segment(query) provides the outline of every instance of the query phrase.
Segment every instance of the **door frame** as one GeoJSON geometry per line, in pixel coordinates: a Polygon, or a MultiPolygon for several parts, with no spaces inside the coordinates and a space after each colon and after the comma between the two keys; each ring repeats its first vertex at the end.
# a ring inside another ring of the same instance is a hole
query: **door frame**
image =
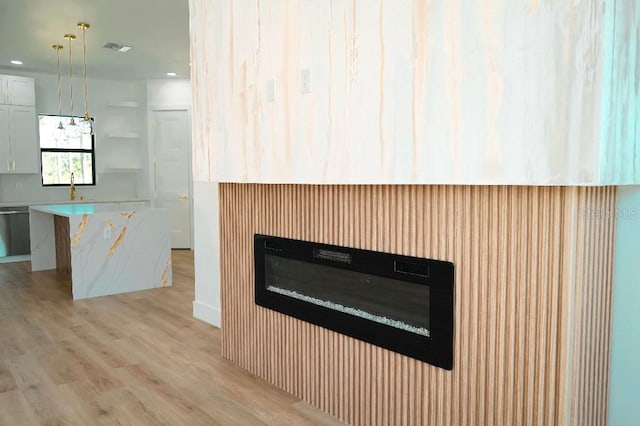
{"type": "Polygon", "coordinates": [[[192,113],[190,105],[155,105],[151,104],[147,106],[147,117],[148,163],[148,172],[147,177],[148,181],[150,205],[156,208],[156,180],[154,130],[154,112],[173,111],[186,111],[188,136],[187,139],[188,146],[187,159],[189,177],[188,182],[189,210],[190,224],[190,250],[194,249],[194,215],[193,192],[193,169],[192,167],[193,147],[192,113]]]}

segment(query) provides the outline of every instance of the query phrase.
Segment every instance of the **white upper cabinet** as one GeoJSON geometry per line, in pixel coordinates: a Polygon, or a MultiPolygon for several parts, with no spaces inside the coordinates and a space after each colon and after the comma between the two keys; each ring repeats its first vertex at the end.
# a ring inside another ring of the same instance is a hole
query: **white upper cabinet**
{"type": "Polygon", "coordinates": [[[0,75],[0,173],[40,173],[39,164],[37,129],[37,118],[35,108],[34,80],[30,78],[14,76],[0,75]]]}
{"type": "Polygon", "coordinates": [[[10,137],[8,129],[9,129],[9,106],[0,104],[0,173],[9,173],[11,166],[10,137]]]}
{"type": "Polygon", "coordinates": [[[34,82],[33,78],[14,76],[4,75],[0,77],[0,104],[12,105],[33,106],[35,105],[35,93],[34,82]]]}
{"type": "Polygon", "coordinates": [[[0,173],[39,173],[39,168],[37,137],[35,108],[30,106],[0,105],[0,173]]]}
{"type": "Polygon", "coordinates": [[[9,132],[11,140],[11,173],[39,173],[37,134],[36,128],[37,124],[35,108],[31,106],[11,106],[9,112],[9,132]]]}
{"type": "Polygon", "coordinates": [[[0,105],[7,104],[8,104],[8,78],[9,76],[4,75],[0,75],[0,105]]]}

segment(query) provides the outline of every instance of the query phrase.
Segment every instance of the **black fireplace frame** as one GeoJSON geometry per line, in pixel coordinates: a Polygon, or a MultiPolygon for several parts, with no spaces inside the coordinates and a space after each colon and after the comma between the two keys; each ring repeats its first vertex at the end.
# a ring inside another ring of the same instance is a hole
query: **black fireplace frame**
{"type": "Polygon", "coordinates": [[[450,262],[324,244],[259,234],[254,234],[255,304],[299,319],[408,356],[448,370],[453,368],[454,288],[454,265],[450,262]],[[268,290],[265,281],[265,259],[267,255],[287,258],[429,286],[429,337],[331,309],[268,290]],[[317,256],[320,251],[330,256],[317,256]],[[343,260],[349,258],[348,263],[343,260]]]}

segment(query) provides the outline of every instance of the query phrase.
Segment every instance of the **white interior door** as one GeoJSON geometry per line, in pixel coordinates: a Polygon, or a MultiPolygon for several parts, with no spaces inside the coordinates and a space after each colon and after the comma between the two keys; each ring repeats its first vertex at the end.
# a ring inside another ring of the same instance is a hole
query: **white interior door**
{"type": "Polygon", "coordinates": [[[191,172],[190,161],[190,130],[188,120],[188,114],[186,110],[153,110],[152,115],[152,127],[155,161],[155,207],[165,208],[169,210],[171,225],[171,242],[172,248],[192,248],[191,223],[192,219],[190,193],[191,172]]]}

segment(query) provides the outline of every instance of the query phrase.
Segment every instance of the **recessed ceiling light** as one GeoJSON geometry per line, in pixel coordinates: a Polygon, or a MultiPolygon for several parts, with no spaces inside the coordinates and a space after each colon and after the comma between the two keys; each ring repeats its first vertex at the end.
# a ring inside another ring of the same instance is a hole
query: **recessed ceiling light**
{"type": "Polygon", "coordinates": [[[172,77],[176,76],[177,74],[174,72],[167,72],[166,75],[172,77]]]}
{"type": "Polygon", "coordinates": [[[18,60],[11,60],[10,62],[15,65],[22,65],[23,63],[22,61],[18,60]]]}

